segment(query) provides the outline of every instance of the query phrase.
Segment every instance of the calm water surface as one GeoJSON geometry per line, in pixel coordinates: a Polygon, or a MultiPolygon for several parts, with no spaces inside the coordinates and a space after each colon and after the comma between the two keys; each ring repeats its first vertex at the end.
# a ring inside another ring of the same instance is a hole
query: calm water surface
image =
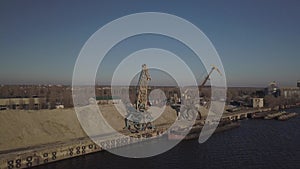
{"type": "MultiPolygon", "coordinates": [[[[35,167],[38,168],[61,169],[71,168],[72,169],[125,169],[129,168],[134,169],[189,169],[212,168],[227,168],[225,169],[237,168],[282,169],[287,168],[296,169],[300,169],[300,116],[287,121],[265,120],[242,120],[241,127],[228,131],[222,133],[218,133],[212,136],[208,141],[203,144],[199,144],[196,140],[183,141],[171,150],[163,154],[154,157],[143,159],[132,159],[121,157],[105,152],[101,152],[48,164],[43,166],[35,167]]],[[[300,113],[300,108],[288,110],[300,113]]]]}

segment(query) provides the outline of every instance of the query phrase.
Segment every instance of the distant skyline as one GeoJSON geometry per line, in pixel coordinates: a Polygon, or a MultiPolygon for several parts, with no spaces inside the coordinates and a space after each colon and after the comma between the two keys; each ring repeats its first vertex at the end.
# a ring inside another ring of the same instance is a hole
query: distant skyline
{"type": "MultiPolygon", "coordinates": [[[[300,2],[296,0],[268,0],[264,1],[258,0],[240,1],[236,0],[222,1],[181,1],[177,0],[169,1],[126,1],[59,1],[38,1],[28,0],[24,1],[9,0],[0,2],[0,54],[1,58],[0,75],[0,84],[71,84],[73,69],[76,59],[83,45],[92,34],[110,21],[129,14],[140,12],[163,12],[179,16],[191,22],[203,31],[212,42],[218,52],[223,63],[227,78],[228,86],[266,87],[271,81],[276,81],[279,86],[295,86],[300,78],[300,2]]],[[[107,55],[100,67],[97,82],[108,84],[113,71],[122,58],[137,50],[150,47],[157,47],[171,51],[177,54],[190,65],[198,81],[201,82],[205,74],[202,63],[196,60],[191,51],[185,46],[170,38],[152,35],[145,35],[130,38],[115,46],[107,55]]]]}

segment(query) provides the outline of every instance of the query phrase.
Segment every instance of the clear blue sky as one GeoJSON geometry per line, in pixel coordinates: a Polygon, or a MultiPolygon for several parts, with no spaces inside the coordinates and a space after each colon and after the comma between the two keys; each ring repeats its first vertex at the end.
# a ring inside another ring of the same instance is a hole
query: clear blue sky
{"type": "MultiPolygon", "coordinates": [[[[226,72],[229,86],[265,86],[271,81],[276,80],[280,86],[295,86],[296,82],[300,77],[300,1],[294,0],[281,1],[275,0],[243,0],[181,1],[177,0],[167,1],[151,1],[131,0],[109,1],[65,1],[59,0],[39,1],[23,0],[25,1],[3,0],[0,4],[0,54],[1,58],[0,75],[0,84],[51,83],[70,84],[74,65],[77,57],[86,40],[96,31],[107,23],[122,16],[139,12],[163,12],[173,14],[188,20],[200,28],[208,37],[212,41],[220,56],[226,72]]],[[[189,62],[196,67],[202,67],[201,63],[194,62],[190,52],[183,46],[173,40],[149,35],[145,37],[136,37],[129,39],[118,46],[107,57],[105,61],[107,68],[117,64],[120,56],[146,47],[158,47],[170,50],[182,56],[185,61],[189,62]]],[[[105,82],[110,74],[104,73],[101,80],[105,82]]],[[[200,77],[204,72],[198,72],[200,77]]]]}

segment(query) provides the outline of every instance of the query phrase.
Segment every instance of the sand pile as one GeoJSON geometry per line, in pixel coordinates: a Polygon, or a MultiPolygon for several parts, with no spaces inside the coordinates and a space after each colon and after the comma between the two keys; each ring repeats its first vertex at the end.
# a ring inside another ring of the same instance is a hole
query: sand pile
{"type": "MultiPolygon", "coordinates": [[[[67,141],[71,139],[82,137],[87,137],[81,126],[78,120],[74,109],[56,109],[54,110],[37,110],[39,111],[31,110],[28,111],[24,110],[10,110],[0,111],[0,151],[26,147],[31,146],[42,144],[51,143],[61,141],[67,141]]],[[[101,105],[100,108],[101,112],[110,125],[117,130],[123,130],[124,124],[124,120],[123,116],[119,114],[115,107],[112,105],[101,105]]],[[[170,123],[174,122],[176,118],[176,111],[169,107],[166,107],[160,117],[154,121],[155,125],[170,123]]]]}
{"type": "Polygon", "coordinates": [[[12,149],[30,146],[60,141],[65,141],[74,138],[80,137],[84,137],[85,135],[77,119],[75,112],[71,109],[66,109],[64,110],[43,110],[35,111],[15,110],[1,111],[0,114],[0,151],[3,150],[12,149]]]}

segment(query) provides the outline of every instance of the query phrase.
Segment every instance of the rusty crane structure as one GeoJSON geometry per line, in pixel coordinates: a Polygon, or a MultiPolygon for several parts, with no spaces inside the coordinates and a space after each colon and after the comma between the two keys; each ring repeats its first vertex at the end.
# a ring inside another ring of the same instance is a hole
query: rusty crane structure
{"type": "MultiPolygon", "coordinates": [[[[194,93],[188,89],[186,89],[183,94],[183,96],[186,96],[182,99],[186,102],[184,103],[186,104],[176,103],[171,106],[177,111],[177,116],[180,116],[180,118],[185,119],[192,119],[194,118],[196,114],[195,111],[196,111],[195,104],[196,104],[194,99],[191,99],[194,97],[190,97],[190,93],[194,93]]],[[[214,71],[217,71],[222,77],[222,75],[221,71],[215,66],[213,64],[211,69],[199,87],[198,90],[201,91],[209,79],[211,75],[214,71]]],[[[201,114],[198,110],[197,112],[200,118],[201,118],[201,114]]]]}
{"type": "Polygon", "coordinates": [[[150,75],[147,68],[146,64],[143,64],[142,67],[142,71],[141,71],[137,86],[137,98],[136,107],[137,111],[145,111],[148,107],[148,98],[147,100],[148,94],[148,84],[151,79],[150,75]]]}
{"type": "Polygon", "coordinates": [[[128,108],[127,115],[125,119],[125,128],[126,128],[132,132],[139,132],[139,131],[153,128],[153,126],[151,122],[152,118],[152,117],[148,111],[147,113],[148,105],[148,84],[151,79],[150,75],[147,68],[146,64],[143,64],[136,89],[137,91],[137,99],[135,105],[135,109],[133,108],[128,108]]]}

